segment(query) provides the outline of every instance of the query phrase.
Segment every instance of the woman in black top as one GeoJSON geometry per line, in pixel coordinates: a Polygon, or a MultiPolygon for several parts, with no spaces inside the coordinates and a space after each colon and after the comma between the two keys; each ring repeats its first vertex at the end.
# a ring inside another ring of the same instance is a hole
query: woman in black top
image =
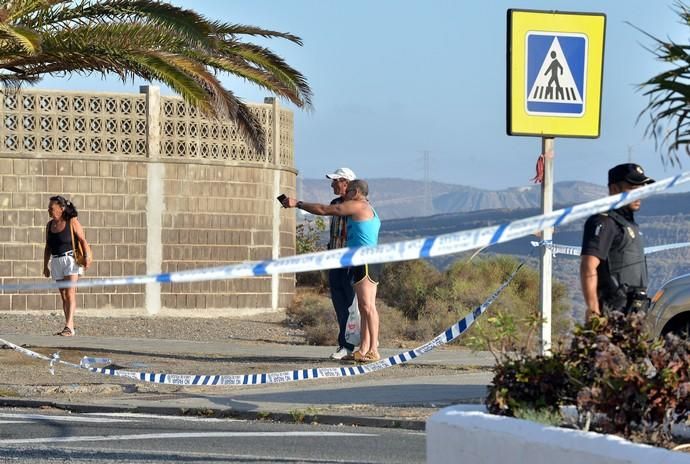
{"type": "MultiPolygon", "coordinates": [[[[77,210],[70,201],[61,196],[54,196],[49,199],[48,213],[51,218],[46,227],[46,244],[44,252],[44,277],[53,277],[57,282],[66,280],[76,282],[82,271],[74,257],[72,233],[74,233],[74,243],[79,242],[86,258],[85,270],[89,268],[92,260],[92,253],[89,245],[85,238],[83,229],[77,218],[77,210]]],[[[75,336],[74,315],[76,308],[76,287],[58,289],[62,300],[65,319],[65,329],[55,334],[62,336],[75,336]]]]}

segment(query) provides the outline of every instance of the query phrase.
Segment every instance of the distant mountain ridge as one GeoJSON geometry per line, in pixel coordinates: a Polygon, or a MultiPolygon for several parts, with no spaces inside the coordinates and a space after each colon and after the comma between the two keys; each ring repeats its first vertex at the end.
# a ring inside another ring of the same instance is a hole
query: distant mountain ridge
{"type": "MultiPolygon", "coordinates": [[[[369,198],[383,220],[493,209],[515,209],[532,208],[540,206],[541,185],[534,184],[495,191],[453,184],[434,182],[429,182],[429,190],[433,207],[431,211],[425,210],[425,183],[421,181],[392,178],[367,179],[370,189],[369,198]]],[[[557,182],[554,187],[554,203],[563,205],[584,202],[607,195],[607,187],[579,181],[557,182]]],[[[328,179],[305,179],[301,181],[300,198],[327,204],[333,197],[328,179]]]]}

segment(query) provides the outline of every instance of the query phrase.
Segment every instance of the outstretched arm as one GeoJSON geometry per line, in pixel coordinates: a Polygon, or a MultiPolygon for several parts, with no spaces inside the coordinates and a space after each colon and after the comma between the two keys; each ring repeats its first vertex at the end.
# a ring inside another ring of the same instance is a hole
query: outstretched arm
{"type": "Polygon", "coordinates": [[[316,203],[310,203],[298,200],[294,198],[289,197],[284,200],[282,204],[287,208],[295,207],[316,215],[329,216],[350,216],[357,212],[361,206],[359,202],[351,201],[346,201],[341,203],[328,205],[316,203]]]}

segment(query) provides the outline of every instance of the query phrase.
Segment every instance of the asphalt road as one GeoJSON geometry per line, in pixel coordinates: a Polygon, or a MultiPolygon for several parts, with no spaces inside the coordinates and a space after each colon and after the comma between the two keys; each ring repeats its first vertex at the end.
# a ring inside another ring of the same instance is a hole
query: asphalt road
{"type": "Polygon", "coordinates": [[[59,411],[51,411],[1,408],[0,413],[0,463],[66,462],[95,463],[105,464],[113,462],[146,463],[181,462],[186,463],[215,463],[228,462],[251,463],[291,463],[295,462],[344,463],[416,463],[425,461],[425,433],[405,430],[302,424],[280,424],[260,421],[256,422],[238,420],[127,414],[72,414],[59,411]]]}

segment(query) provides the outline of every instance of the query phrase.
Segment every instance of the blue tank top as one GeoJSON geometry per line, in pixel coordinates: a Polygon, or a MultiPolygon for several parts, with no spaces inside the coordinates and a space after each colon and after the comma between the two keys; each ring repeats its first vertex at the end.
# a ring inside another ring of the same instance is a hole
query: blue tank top
{"type": "Polygon", "coordinates": [[[362,221],[356,221],[349,217],[347,219],[347,240],[346,247],[352,247],[373,245],[377,245],[378,241],[378,236],[381,222],[376,212],[373,207],[370,207],[374,215],[372,218],[362,221]]]}

